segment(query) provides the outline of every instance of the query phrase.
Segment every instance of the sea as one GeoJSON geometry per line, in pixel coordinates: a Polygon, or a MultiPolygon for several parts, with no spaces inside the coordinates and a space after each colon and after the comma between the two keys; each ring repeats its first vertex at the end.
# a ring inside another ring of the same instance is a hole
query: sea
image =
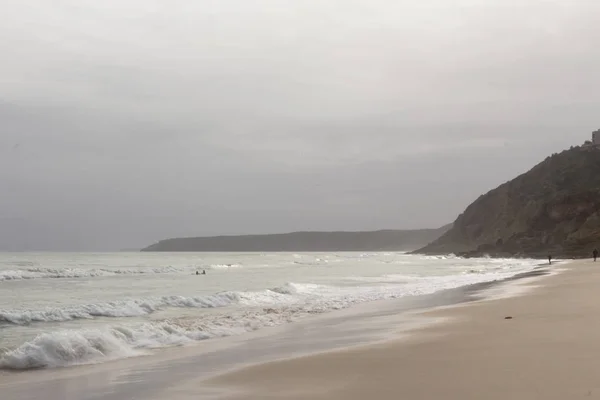
{"type": "Polygon", "coordinates": [[[247,335],[252,332],[289,324],[373,302],[423,296],[480,283],[503,280],[535,269],[540,261],[526,259],[462,258],[454,256],[422,256],[396,252],[346,253],[11,253],[0,253],[0,370],[50,369],[70,366],[79,368],[87,364],[110,363],[120,359],[137,357],[170,348],[217,342],[222,337],[247,335]]]}

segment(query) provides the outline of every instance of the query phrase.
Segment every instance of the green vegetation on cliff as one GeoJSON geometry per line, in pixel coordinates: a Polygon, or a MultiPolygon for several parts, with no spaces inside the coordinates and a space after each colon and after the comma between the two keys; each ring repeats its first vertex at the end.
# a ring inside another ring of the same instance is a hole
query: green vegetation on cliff
{"type": "Polygon", "coordinates": [[[266,252],[291,251],[407,251],[416,249],[436,239],[450,228],[450,224],[438,229],[404,230],[384,230],[368,232],[298,232],[283,234],[207,237],[185,238],[178,238],[163,240],[142,250],[143,251],[167,251],[178,252],[182,251],[215,252],[247,252],[262,251],[266,252]]]}
{"type": "Polygon", "coordinates": [[[591,146],[573,148],[551,156],[527,172],[480,197],[468,207],[457,219],[450,230],[432,243],[417,252],[428,254],[453,253],[461,255],[478,255],[544,257],[548,255],[567,257],[578,257],[589,256],[595,247],[600,247],[600,148],[591,146]]]}

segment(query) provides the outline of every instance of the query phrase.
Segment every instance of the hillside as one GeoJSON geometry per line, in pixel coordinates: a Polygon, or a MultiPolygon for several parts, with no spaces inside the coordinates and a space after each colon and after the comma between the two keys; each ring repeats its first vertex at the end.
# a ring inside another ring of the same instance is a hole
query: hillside
{"type": "Polygon", "coordinates": [[[230,236],[185,238],[178,238],[163,240],[142,250],[147,251],[179,252],[183,251],[212,252],[248,252],[317,251],[407,251],[417,249],[434,240],[448,230],[450,225],[437,229],[407,230],[386,230],[367,232],[298,232],[283,234],[230,236]]]}
{"type": "Polygon", "coordinates": [[[588,146],[574,148],[551,156],[527,172],[480,197],[468,207],[457,219],[450,230],[432,243],[416,252],[427,254],[453,253],[463,255],[481,255],[546,257],[549,253],[556,257],[587,257],[596,246],[600,247],[600,148],[588,146]]]}

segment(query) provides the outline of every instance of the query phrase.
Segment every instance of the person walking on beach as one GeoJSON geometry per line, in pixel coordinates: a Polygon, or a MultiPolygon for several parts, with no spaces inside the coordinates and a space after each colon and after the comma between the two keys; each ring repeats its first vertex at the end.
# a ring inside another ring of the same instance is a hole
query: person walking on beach
{"type": "Polygon", "coordinates": [[[552,256],[550,255],[548,255],[549,265],[551,265],[552,256]]]}
{"type": "Polygon", "coordinates": [[[595,248],[593,251],[593,256],[594,262],[596,262],[598,255],[598,250],[595,248]]]}

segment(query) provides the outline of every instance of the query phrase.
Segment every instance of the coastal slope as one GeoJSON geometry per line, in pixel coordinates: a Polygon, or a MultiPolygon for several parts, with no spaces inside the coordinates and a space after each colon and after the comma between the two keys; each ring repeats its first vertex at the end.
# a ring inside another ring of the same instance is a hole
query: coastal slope
{"type": "Polygon", "coordinates": [[[172,252],[249,252],[260,251],[264,252],[305,251],[408,251],[416,249],[436,239],[449,229],[450,224],[437,229],[403,230],[385,230],[366,232],[297,232],[282,234],[229,236],[178,238],[163,240],[144,249],[141,251],[172,252]]]}
{"type": "Polygon", "coordinates": [[[547,158],[529,171],[481,196],[458,217],[450,230],[417,252],[424,254],[442,254],[453,253],[465,256],[476,255],[544,257],[550,254],[561,257],[577,257],[588,256],[596,246],[600,246],[600,148],[593,146],[573,147],[547,158]]]}

